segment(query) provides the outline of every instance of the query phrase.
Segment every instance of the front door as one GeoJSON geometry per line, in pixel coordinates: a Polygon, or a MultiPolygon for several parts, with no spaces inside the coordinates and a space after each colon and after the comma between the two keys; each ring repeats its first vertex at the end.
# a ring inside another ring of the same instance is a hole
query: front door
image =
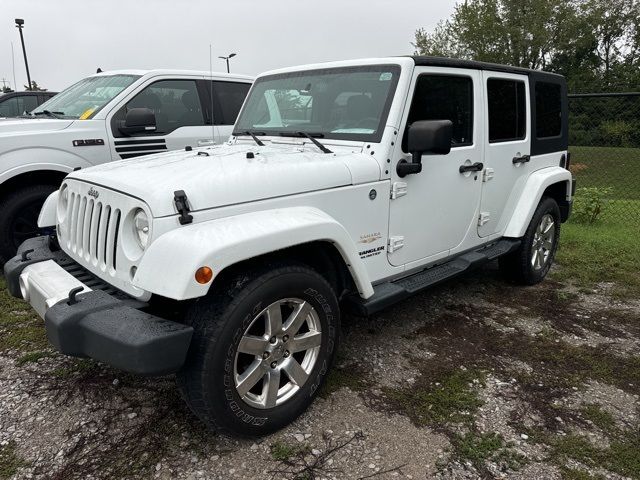
{"type": "Polygon", "coordinates": [[[530,102],[527,76],[485,71],[483,77],[485,92],[485,124],[486,128],[485,163],[487,181],[483,184],[478,235],[484,237],[504,231],[506,225],[512,214],[527,177],[533,168],[529,160],[531,140],[529,114],[530,102]]]}
{"type": "Polygon", "coordinates": [[[391,180],[393,189],[390,211],[390,234],[389,262],[395,266],[405,265],[409,268],[447,256],[450,250],[458,246],[471,233],[476,236],[475,229],[482,182],[482,164],[483,129],[479,127],[482,109],[481,72],[474,70],[426,67],[416,68],[409,97],[412,101],[404,113],[402,126],[403,140],[395,148],[391,180]],[[399,177],[395,171],[395,166],[400,159],[411,160],[407,149],[406,126],[417,120],[451,120],[453,124],[452,148],[448,155],[422,155],[422,173],[399,177]],[[460,167],[475,165],[476,171],[460,172],[460,167]]]}
{"type": "Polygon", "coordinates": [[[194,79],[165,79],[153,82],[133,97],[113,115],[110,123],[112,135],[111,146],[113,159],[125,159],[153,153],[158,153],[172,150],[183,149],[187,146],[196,147],[220,142],[218,127],[211,125],[211,121],[207,117],[210,110],[207,106],[205,95],[201,93],[203,89],[198,87],[199,81],[194,79]],[[156,120],[156,131],[130,136],[124,135],[119,129],[120,122],[125,119],[127,111],[133,108],[148,108],[154,112],[156,120]]]}

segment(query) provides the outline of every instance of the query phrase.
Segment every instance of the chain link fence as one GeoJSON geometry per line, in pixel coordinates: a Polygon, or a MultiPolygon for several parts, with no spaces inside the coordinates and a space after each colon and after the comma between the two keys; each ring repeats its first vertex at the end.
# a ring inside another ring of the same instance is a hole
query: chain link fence
{"type": "Polygon", "coordinates": [[[598,223],[615,224],[640,230],[640,93],[569,94],[569,149],[571,153],[571,170],[577,181],[577,187],[572,220],[584,223],[598,223]]]}

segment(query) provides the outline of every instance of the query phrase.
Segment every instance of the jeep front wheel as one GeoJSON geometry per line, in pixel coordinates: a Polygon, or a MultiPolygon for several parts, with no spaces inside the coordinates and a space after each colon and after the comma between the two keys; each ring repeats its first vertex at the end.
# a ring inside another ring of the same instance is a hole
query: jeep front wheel
{"type": "Polygon", "coordinates": [[[300,265],[291,265],[242,274],[228,282],[224,288],[215,288],[205,297],[196,302],[187,314],[187,321],[195,330],[186,364],[178,375],[178,384],[186,401],[199,418],[212,428],[243,436],[254,436],[270,433],[288,424],[304,411],[314,398],[327,373],[336,349],[339,324],[338,302],[329,284],[315,271],[300,265]]]}
{"type": "Polygon", "coordinates": [[[554,199],[547,197],[543,197],[533,215],[529,225],[522,240],[521,246],[514,252],[499,258],[500,268],[507,278],[524,285],[533,285],[542,281],[551,267],[557,249],[560,232],[560,213],[558,205],[554,199]]]}

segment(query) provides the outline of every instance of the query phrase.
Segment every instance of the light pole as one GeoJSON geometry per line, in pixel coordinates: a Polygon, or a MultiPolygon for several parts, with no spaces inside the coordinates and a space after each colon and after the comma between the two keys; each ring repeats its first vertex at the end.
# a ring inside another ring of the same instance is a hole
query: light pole
{"type": "Polygon", "coordinates": [[[24,21],[23,19],[15,19],[16,27],[19,30],[22,47],[24,57],[25,65],[28,81],[28,86],[27,90],[31,90],[32,86],[28,64],[26,51],[25,46],[22,29],[23,29],[24,21]]]}
{"type": "Polygon", "coordinates": [[[235,54],[237,53],[232,53],[227,56],[219,56],[219,58],[225,60],[226,62],[227,69],[227,73],[230,73],[229,60],[231,58],[237,55],[235,54]]]}

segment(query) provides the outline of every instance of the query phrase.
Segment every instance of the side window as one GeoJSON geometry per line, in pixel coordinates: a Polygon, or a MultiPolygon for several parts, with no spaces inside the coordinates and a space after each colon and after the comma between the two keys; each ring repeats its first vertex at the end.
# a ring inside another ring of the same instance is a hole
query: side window
{"type": "Polygon", "coordinates": [[[11,117],[16,116],[20,114],[18,102],[18,97],[13,97],[8,99],[0,104],[0,117],[11,117]]]}
{"type": "Polygon", "coordinates": [[[205,125],[202,107],[195,80],[161,80],[150,85],[128,102],[117,116],[124,120],[127,111],[133,108],[148,108],[152,110],[156,117],[157,130],[152,134],[167,134],[181,127],[205,125]]]}
{"type": "MultiPolygon", "coordinates": [[[[453,126],[452,147],[469,145],[473,143],[472,133],[473,127],[473,82],[470,77],[458,76],[425,74],[418,77],[410,110],[407,125],[419,120],[452,120],[453,126]]],[[[403,136],[402,148],[406,153],[407,134],[403,136]]]]}
{"type": "Polygon", "coordinates": [[[524,82],[513,80],[492,78],[487,81],[487,89],[489,125],[489,142],[491,143],[525,139],[526,127],[526,105],[525,86],[524,82]]]}
{"type": "Polygon", "coordinates": [[[559,136],[561,132],[562,119],[561,114],[561,87],[559,84],[543,82],[535,82],[536,128],[536,138],[545,138],[559,136]]]}
{"type": "Polygon", "coordinates": [[[21,115],[24,111],[29,112],[34,109],[38,106],[38,97],[35,95],[30,95],[23,97],[24,101],[22,108],[21,115]]]}
{"type": "Polygon", "coordinates": [[[217,125],[233,125],[235,122],[241,107],[250,88],[250,84],[246,83],[217,81],[213,81],[214,103],[214,123],[217,125]]]}

